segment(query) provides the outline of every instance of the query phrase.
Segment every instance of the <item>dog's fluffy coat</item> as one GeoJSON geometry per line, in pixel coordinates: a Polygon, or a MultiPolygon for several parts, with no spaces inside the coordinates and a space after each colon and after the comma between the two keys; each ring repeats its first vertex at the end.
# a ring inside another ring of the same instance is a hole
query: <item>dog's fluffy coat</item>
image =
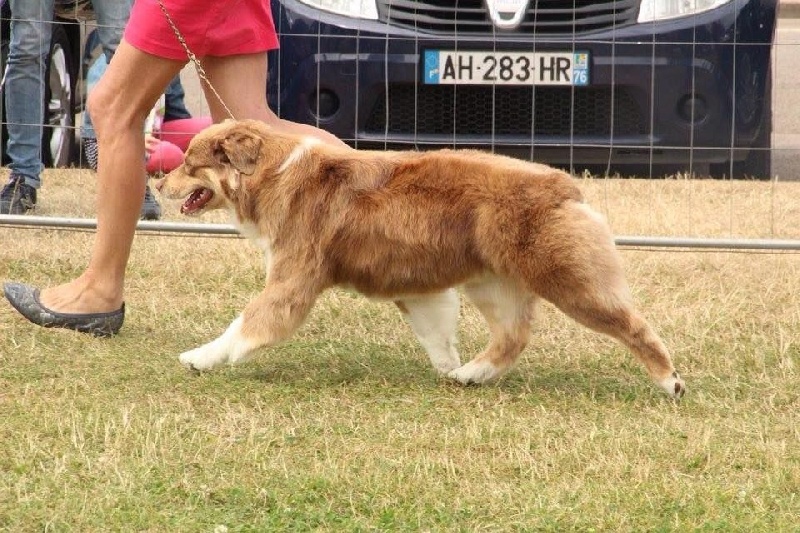
{"type": "Polygon", "coordinates": [[[184,164],[165,177],[157,186],[167,198],[186,198],[181,211],[190,214],[213,208],[229,209],[242,233],[262,246],[267,257],[267,285],[219,339],[181,355],[182,364],[201,370],[246,359],[256,348],[285,340],[301,325],[318,296],[330,286],[351,287],[367,296],[393,300],[418,337],[437,371],[463,383],[482,383],[498,378],[515,363],[528,341],[536,304],[542,297],[585,326],[619,339],[638,357],[656,383],[677,399],[685,389],[660,338],[635,310],[610,231],[602,217],[585,204],[574,179],[555,168],[477,151],[398,152],[358,151],[326,145],[314,139],[280,133],[257,121],[228,121],[201,132],[190,144],[184,164]],[[456,347],[456,327],[459,310],[459,285],[488,321],[491,337],[487,350],[462,366],[456,347]]]}

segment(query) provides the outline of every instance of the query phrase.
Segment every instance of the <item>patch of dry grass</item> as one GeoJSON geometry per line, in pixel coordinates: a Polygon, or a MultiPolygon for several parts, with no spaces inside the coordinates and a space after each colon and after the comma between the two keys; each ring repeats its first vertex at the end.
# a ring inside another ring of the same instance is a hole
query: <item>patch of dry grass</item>
{"type": "MultiPolygon", "coordinates": [[[[131,258],[127,297],[129,316],[121,335],[109,341],[33,327],[0,304],[0,530],[211,530],[222,524],[230,530],[650,530],[795,531],[800,510],[800,388],[798,384],[800,325],[800,255],[624,250],[629,278],[640,305],[666,340],[690,390],[678,406],[665,398],[623,348],[579,327],[548,306],[537,320],[535,335],[519,367],[495,387],[458,387],[435,377],[420,346],[392,307],[335,290],[324,297],[302,330],[291,341],[242,366],[199,376],[186,373],[177,362],[177,353],[217,336],[263,283],[263,260],[252,246],[240,239],[139,235],[131,258]]],[[[600,180],[581,182],[592,203],[607,214],[617,234],[799,238],[799,185],[744,182],[600,180]]],[[[0,277],[50,285],[76,275],[85,264],[92,233],[0,228],[0,277]]],[[[38,214],[92,216],[92,175],[84,170],[47,173],[38,214]]],[[[465,360],[486,342],[486,332],[472,307],[465,305],[459,334],[465,360]]],[[[172,205],[167,218],[179,219],[172,205]]]]}

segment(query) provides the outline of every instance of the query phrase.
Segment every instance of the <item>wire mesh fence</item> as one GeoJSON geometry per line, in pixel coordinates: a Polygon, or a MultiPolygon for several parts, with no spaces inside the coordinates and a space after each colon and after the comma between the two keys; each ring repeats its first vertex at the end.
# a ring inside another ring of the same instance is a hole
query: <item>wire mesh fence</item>
{"type": "MultiPolygon", "coordinates": [[[[272,11],[282,48],[269,54],[269,82],[265,90],[270,105],[282,118],[318,125],[360,149],[398,149],[475,148],[556,165],[595,180],[665,179],[679,181],[686,194],[665,205],[644,197],[656,209],[692,209],[692,194],[705,194],[706,187],[685,185],[710,179],[738,184],[713,190],[724,195],[719,209],[727,209],[728,228],[709,236],[685,231],[671,235],[676,243],[692,246],[705,239],[736,248],[732,240],[753,241],[753,236],[737,234],[735,219],[749,204],[739,196],[738,185],[745,181],[772,200],[751,207],[765,210],[770,222],[756,240],[773,239],[782,250],[799,235],[781,222],[780,211],[792,194],[795,162],[800,156],[800,97],[794,89],[794,74],[800,66],[800,14],[791,0],[699,0],[691,3],[666,0],[340,0],[272,0],[272,11]],[[775,197],[775,183],[791,188],[775,197]]],[[[87,89],[87,73],[101,53],[90,1],[56,2],[56,19],[41,18],[50,27],[50,48],[41,73],[47,82],[40,97],[44,111],[41,158],[47,166],[87,166],[81,146],[81,120],[87,89]]],[[[188,68],[184,72],[187,105],[195,114],[208,112],[199,101],[197,80],[188,68]]],[[[10,38],[10,4],[4,1],[0,31],[5,68],[10,38]]],[[[27,226],[64,221],[64,227],[74,226],[71,218],[54,216],[50,222],[28,216],[27,226]]],[[[656,245],[667,236],[645,234],[634,238],[656,245]]],[[[1,216],[0,225],[18,225],[13,217],[1,216]]],[[[4,163],[8,160],[3,109],[4,163]]]]}

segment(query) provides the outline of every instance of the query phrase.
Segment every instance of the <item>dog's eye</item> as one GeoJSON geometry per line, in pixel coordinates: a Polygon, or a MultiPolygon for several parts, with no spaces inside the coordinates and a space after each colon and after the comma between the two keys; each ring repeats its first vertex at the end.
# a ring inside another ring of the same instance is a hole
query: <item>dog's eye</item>
{"type": "Polygon", "coordinates": [[[194,159],[191,154],[187,154],[184,158],[183,163],[183,168],[185,173],[189,174],[193,174],[197,170],[197,166],[194,161],[194,159]]]}
{"type": "Polygon", "coordinates": [[[199,171],[204,167],[203,165],[189,164],[185,162],[184,163],[184,169],[185,173],[192,176],[196,176],[199,171]]]}

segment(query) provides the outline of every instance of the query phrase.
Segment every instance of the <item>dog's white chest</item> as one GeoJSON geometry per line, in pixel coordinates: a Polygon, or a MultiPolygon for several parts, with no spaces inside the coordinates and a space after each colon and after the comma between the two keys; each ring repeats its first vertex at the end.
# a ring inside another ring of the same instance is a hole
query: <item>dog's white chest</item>
{"type": "Polygon", "coordinates": [[[261,235],[256,225],[252,223],[239,221],[234,214],[232,218],[232,223],[240,234],[252,242],[261,249],[264,253],[266,272],[268,275],[271,269],[272,257],[272,248],[271,241],[261,235]]]}

